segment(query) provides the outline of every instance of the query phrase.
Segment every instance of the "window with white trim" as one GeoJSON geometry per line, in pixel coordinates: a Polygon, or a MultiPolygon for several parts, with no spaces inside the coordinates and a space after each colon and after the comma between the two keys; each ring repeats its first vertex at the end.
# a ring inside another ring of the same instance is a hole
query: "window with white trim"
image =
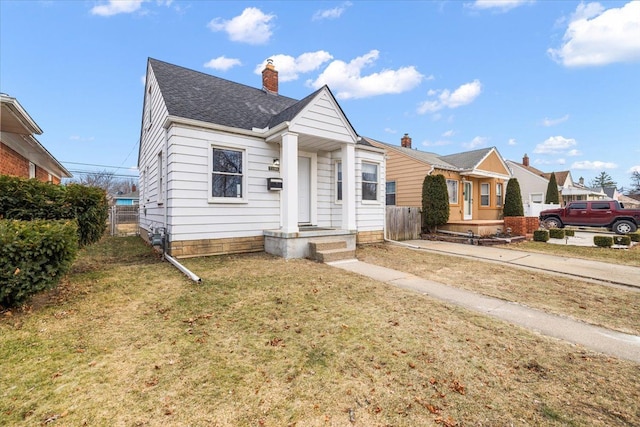
{"type": "Polygon", "coordinates": [[[542,204],[544,200],[544,196],[543,193],[531,193],[530,196],[531,203],[542,204]]]}
{"type": "Polygon", "coordinates": [[[446,182],[449,199],[449,204],[458,204],[458,194],[459,184],[457,180],[455,180],[447,179],[446,182]]]}
{"type": "Polygon", "coordinates": [[[338,161],[337,163],[336,161],[336,200],[341,202],[342,198],[342,162],[338,161]]]}
{"type": "Polygon", "coordinates": [[[366,200],[373,201],[377,200],[378,186],[378,164],[362,162],[362,200],[366,200]]]}
{"type": "Polygon", "coordinates": [[[496,206],[499,207],[503,206],[503,184],[501,183],[497,183],[496,186],[496,206]]]}
{"type": "Polygon", "coordinates": [[[386,205],[391,206],[397,205],[396,204],[396,181],[387,181],[386,184],[386,205]]]}
{"type": "Polygon", "coordinates": [[[245,177],[244,172],[245,168],[244,165],[246,154],[244,150],[233,149],[224,147],[218,147],[214,146],[212,149],[211,190],[210,196],[214,199],[243,199],[245,196],[245,187],[244,183],[245,177]]]}
{"type": "Polygon", "coordinates": [[[480,194],[480,206],[486,207],[490,206],[490,187],[489,183],[481,183],[480,194]]]}
{"type": "Polygon", "coordinates": [[[29,163],[29,178],[36,178],[36,166],[34,163],[30,162],[29,163]]]}

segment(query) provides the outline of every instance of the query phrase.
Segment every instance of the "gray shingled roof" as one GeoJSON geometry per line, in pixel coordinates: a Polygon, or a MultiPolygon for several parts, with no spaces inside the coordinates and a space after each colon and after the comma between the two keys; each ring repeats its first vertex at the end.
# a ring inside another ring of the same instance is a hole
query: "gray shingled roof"
{"type": "Polygon", "coordinates": [[[453,165],[462,170],[471,170],[475,168],[480,162],[492,149],[492,148],[486,148],[443,156],[439,158],[453,165]]]}
{"type": "Polygon", "coordinates": [[[290,116],[294,116],[311,100],[310,96],[301,101],[271,93],[262,90],[154,59],[149,58],[149,65],[152,69],[170,115],[243,129],[262,128],[280,123],[290,116]],[[305,101],[305,105],[293,107],[305,101]],[[283,115],[278,120],[274,118],[283,115]]]}

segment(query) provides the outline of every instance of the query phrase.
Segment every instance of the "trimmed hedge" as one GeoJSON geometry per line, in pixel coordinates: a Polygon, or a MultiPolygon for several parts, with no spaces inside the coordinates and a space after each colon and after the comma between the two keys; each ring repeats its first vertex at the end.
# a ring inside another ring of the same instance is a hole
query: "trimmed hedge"
{"type": "Polygon", "coordinates": [[[0,220],[0,305],[7,307],[17,305],[24,302],[33,294],[56,286],[72,265],[78,250],[78,241],[77,237],[78,229],[76,221],[62,220],[58,221],[38,220],[29,221],[9,220],[0,220]]]}
{"type": "Polygon", "coordinates": [[[640,242],[640,231],[635,231],[637,232],[627,234],[628,237],[629,235],[630,240],[634,242],[640,242]]]}
{"type": "Polygon", "coordinates": [[[622,236],[614,236],[613,239],[615,244],[618,245],[623,245],[628,246],[631,244],[631,240],[630,236],[626,235],[622,236]]]}
{"type": "Polygon", "coordinates": [[[5,176],[0,176],[0,218],[20,220],[27,220],[46,219],[50,220],[73,219],[77,220],[78,226],[78,236],[80,244],[84,246],[98,241],[103,235],[107,227],[106,223],[108,216],[108,203],[106,197],[106,193],[103,189],[75,184],[63,186],[44,183],[34,179],[28,179],[5,176]]]}
{"type": "Polygon", "coordinates": [[[593,241],[594,239],[594,244],[599,247],[611,247],[613,244],[613,237],[609,236],[594,236],[593,241]]]}
{"type": "Polygon", "coordinates": [[[547,230],[540,229],[538,230],[534,230],[533,235],[533,240],[539,242],[547,242],[549,239],[549,231],[547,230]]]}
{"type": "Polygon", "coordinates": [[[569,237],[575,236],[575,230],[571,229],[563,228],[565,236],[571,236],[569,237]]]}
{"type": "Polygon", "coordinates": [[[558,228],[548,229],[549,233],[549,237],[552,238],[559,239],[563,239],[565,236],[565,230],[563,229],[558,228]]]}

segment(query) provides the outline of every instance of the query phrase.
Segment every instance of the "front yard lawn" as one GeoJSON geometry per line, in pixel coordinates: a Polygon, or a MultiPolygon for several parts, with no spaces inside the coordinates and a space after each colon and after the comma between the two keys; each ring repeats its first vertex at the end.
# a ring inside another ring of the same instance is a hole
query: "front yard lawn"
{"type": "MultiPolygon", "coordinates": [[[[203,279],[202,285],[191,282],[169,264],[161,262],[138,238],[109,238],[83,251],[67,281],[58,290],[39,297],[23,310],[0,312],[0,425],[247,426],[505,426],[509,425],[554,426],[627,426],[640,424],[640,365],[588,352],[583,349],[413,293],[307,260],[283,260],[262,253],[183,260],[184,264],[203,279]]],[[[370,257],[387,249],[372,247],[360,252],[370,257]]],[[[432,265],[432,255],[421,255],[421,263],[432,265]]],[[[576,288],[575,299],[581,298],[582,288],[576,288]]],[[[465,268],[480,268],[478,263],[465,268]]]]}

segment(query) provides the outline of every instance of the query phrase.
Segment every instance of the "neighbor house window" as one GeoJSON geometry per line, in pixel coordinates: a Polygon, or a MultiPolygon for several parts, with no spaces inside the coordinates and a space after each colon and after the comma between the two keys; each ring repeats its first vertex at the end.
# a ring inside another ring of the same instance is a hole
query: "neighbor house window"
{"type": "Polygon", "coordinates": [[[542,193],[531,193],[530,196],[531,202],[534,203],[539,204],[543,203],[544,197],[542,193]]]}
{"type": "Polygon", "coordinates": [[[396,205],[396,182],[394,181],[387,181],[386,184],[386,205],[387,205],[391,206],[396,205]]]}
{"type": "Polygon", "coordinates": [[[30,162],[29,163],[29,178],[36,178],[36,166],[34,163],[30,162]]]}
{"type": "Polygon", "coordinates": [[[496,186],[496,206],[501,207],[503,204],[503,184],[501,183],[497,183],[496,186]]]}
{"type": "Polygon", "coordinates": [[[342,199],[342,163],[340,162],[336,162],[336,200],[341,201],[342,199]]]}
{"type": "Polygon", "coordinates": [[[367,200],[372,201],[377,200],[378,178],[378,165],[376,164],[362,162],[362,200],[367,200]]]}
{"type": "Polygon", "coordinates": [[[212,147],[212,154],[211,195],[214,198],[226,198],[241,199],[244,195],[243,189],[244,171],[243,163],[245,155],[244,151],[225,148],[212,147]]]}
{"type": "Polygon", "coordinates": [[[490,206],[490,185],[487,183],[481,183],[480,206],[490,206]]]}
{"type": "Polygon", "coordinates": [[[163,159],[162,152],[159,152],[157,158],[157,180],[158,184],[157,191],[157,202],[162,204],[163,200],[163,159]]]}
{"type": "Polygon", "coordinates": [[[458,204],[458,190],[459,186],[457,180],[446,180],[446,183],[448,192],[449,200],[449,204],[458,204]]]}

